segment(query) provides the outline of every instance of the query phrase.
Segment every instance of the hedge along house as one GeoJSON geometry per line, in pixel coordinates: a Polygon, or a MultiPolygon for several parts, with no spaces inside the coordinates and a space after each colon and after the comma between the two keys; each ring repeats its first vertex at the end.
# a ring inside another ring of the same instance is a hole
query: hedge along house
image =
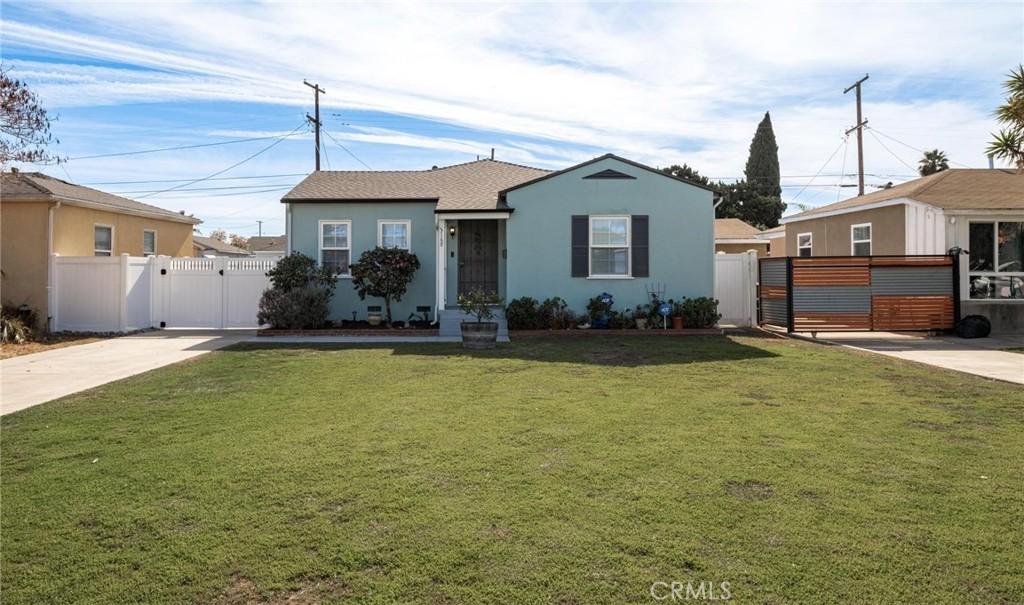
{"type": "Polygon", "coordinates": [[[787,256],[919,255],[944,254],[956,246],[967,252],[959,257],[961,315],[980,314],[991,319],[995,331],[1005,333],[1024,332],[1024,175],[1008,169],[950,169],[885,189],[783,218],[787,256]]]}
{"type": "Polygon", "coordinates": [[[475,289],[494,291],[507,300],[527,296],[541,300],[559,295],[577,313],[583,312],[589,299],[606,291],[614,296],[619,309],[647,302],[650,288],[663,288],[668,297],[712,296],[714,288],[713,192],[642,165],[610,154],[555,172],[486,159],[427,171],[322,171],[313,173],[282,198],[287,207],[288,251],[298,251],[337,268],[340,282],[332,304],[332,319],[365,318],[369,306],[383,304],[380,300],[361,301],[353,289],[345,286],[349,266],[362,252],[379,245],[405,247],[417,255],[422,265],[403,300],[392,307],[397,321],[416,313],[429,312],[435,319],[460,318],[455,310],[459,294],[475,289]]]}

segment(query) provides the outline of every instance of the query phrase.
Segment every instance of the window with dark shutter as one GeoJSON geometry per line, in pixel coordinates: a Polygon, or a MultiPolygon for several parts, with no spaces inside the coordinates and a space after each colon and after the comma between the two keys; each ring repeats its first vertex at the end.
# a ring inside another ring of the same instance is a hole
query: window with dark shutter
{"type": "Polygon", "coordinates": [[[631,240],[632,248],[632,277],[649,277],[649,217],[646,215],[632,215],[632,236],[631,240]]]}
{"type": "Polygon", "coordinates": [[[586,215],[573,215],[571,218],[571,277],[588,277],[589,231],[589,217],[586,215]]]}

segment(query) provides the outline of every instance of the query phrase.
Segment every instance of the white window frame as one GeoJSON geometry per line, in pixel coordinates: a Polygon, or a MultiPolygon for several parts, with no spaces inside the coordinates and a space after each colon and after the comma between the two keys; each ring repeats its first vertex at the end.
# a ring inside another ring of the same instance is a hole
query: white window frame
{"type": "Polygon", "coordinates": [[[115,229],[113,225],[98,223],[94,223],[93,244],[94,256],[106,256],[113,257],[116,248],[115,241],[115,229]],[[106,228],[110,230],[110,250],[102,250],[96,247],[96,237],[95,232],[97,227],[106,228]],[[96,252],[109,252],[105,255],[97,255],[96,252]]]}
{"type": "MultiPolygon", "coordinates": [[[[349,253],[349,266],[351,266],[352,260],[352,245],[353,233],[351,220],[343,219],[345,220],[322,220],[318,221],[316,238],[318,242],[318,263],[323,267],[323,254],[324,250],[347,250],[349,253]],[[343,224],[347,225],[347,247],[329,247],[325,248],[323,245],[323,226],[328,224],[334,225],[337,224],[343,224]]],[[[347,273],[340,273],[336,274],[336,278],[347,279],[351,279],[351,271],[347,273]]]]}
{"type": "Polygon", "coordinates": [[[963,294],[967,300],[1002,301],[1011,301],[1018,304],[1022,299],[1004,298],[970,298],[970,290],[973,278],[978,277],[1007,278],[1015,278],[1024,280],[1024,271],[1000,271],[999,246],[998,235],[1000,223],[1015,223],[1022,222],[1021,219],[1012,217],[1008,218],[986,218],[968,219],[967,224],[967,231],[964,240],[968,248],[967,275],[967,287],[963,294]],[[970,270],[970,227],[974,224],[983,224],[990,225],[993,230],[992,236],[993,244],[992,251],[993,269],[989,271],[970,270]]]}
{"type": "Polygon", "coordinates": [[[588,279],[633,279],[632,274],[633,265],[632,260],[631,215],[589,215],[588,220],[588,279]],[[592,267],[592,252],[594,248],[600,248],[617,249],[625,247],[627,252],[627,272],[624,274],[594,274],[592,267]],[[593,239],[593,223],[595,219],[624,219],[626,222],[626,240],[625,245],[613,244],[594,244],[593,239]]]}
{"type": "Polygon", "coordinates": [[[813,256],[813,232],[805,232],[803,233],[798,233],[796,237],[797,253],[797,257],[803,257],[800,253],[802,249],[806,248],[809,252],[808,257],[813,256]],[[801,245],[800,241],[803,236],[807,236],[807,245],[805,246],[801,245]]]}
{"type": "Polygon", "coordinates": [[[853,224],[850,228],[850,250],[851,256],[855,256],[855,244],[862,243],[868,243],[869,249],[867,256],[870,256],[873,252],[873,245],[872,241],[873,235],[873,230],[872,223],[868,222],[868,223],[853,224]],[[866,240],[862,239],[858,240],[853,239],[856,228],[862,228],[867,227],[869,231],[869,236],[866,240]]]}
{"type": "Polygon", "coordinates": [[[142,248],[143,256],[156,256],[158,247],[157,240],[157,231],[154,229],[143,229],[142,244],[142,248]],[[153,233],[153,248],[152,252],[147,252],[145,248],[146,243],[146,233],[153,233]]]}
{"type": "Polygon", "coordinates": [[[408,219],[379,219],[377,222],[377,247],[383,247],[383,229],[384,225],[400,224],[406,226],[407,240],[407,247],[403,248],[404,249],[411,252],[412,236],[412,221],[408,219]]]}

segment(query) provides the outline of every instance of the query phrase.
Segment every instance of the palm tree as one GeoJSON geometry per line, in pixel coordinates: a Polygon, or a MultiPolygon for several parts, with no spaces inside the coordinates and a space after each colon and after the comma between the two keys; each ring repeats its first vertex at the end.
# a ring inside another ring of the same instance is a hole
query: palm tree
{"type": "Polygon", "coordinates": [[[1010,72],[1004,86],[1007,95],[1006,102],[995,110],[997,121],[1007,126],[997,134],[993,134],[993,140],[986,149],[986,153],[992,157],[1009,160],[1018,167],[1018,172],[1024,172],[1024,64],[1019,64],[1017,68],[1010,72]]]}
{"type": "Polygon", "coordinates": [[[934,148],[933,150],[924,152],[923,158],[919,161],[919,172],[921,176],[926,176],[940,172],[949,168],[948,159],[944,152],[934,148]]]}

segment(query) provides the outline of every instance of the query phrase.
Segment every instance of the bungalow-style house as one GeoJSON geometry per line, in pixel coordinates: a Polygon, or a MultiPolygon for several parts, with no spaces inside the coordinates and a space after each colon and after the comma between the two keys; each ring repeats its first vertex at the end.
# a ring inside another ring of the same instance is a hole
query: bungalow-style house
{"type": "Polygon", "coordinates": [[[199,257],[246,257],[250,256],[249,251],[211,237],[193,235],[193,242],[194,256],[199,257]]]}
{"type": "Polygon", "coordinates": [[[1024,175],[1009,169],[950,169],[868,194],[782,218],[786,233],[787,256],[817,256],[945,254],[955,246],[967,252],[960,256],[961,315],[980,314],[991,319],[994,330],[1005,332],[1024,331],[1024,175]]]}
{"type": "Polygon", "coordinates": [[[48,287],[52,282],[48,260],[51,254],[66,256],[114,256],[126,253],[135,256],[152,255],[191,256],[193,252],[193,228],[200,220],[190,216],[71,183],[42,174],[11,171],[0,174],[0,257],[2,261],[2,297],[4,305],[26,305],[36,311],[42,323],[48,316],[48,287]]]}
{"type": "Polygon", "coordinates": [[[281,235],[279,236],[255,236],[248,239],[247,246],[248,252],[253,255],[260,258],[279,258],[285,254],[287,243],[287,235],[281,235]]]}
{"type": "Polygon", "coordinates": [[[738,218],[721,218],[714,221],[715,248],[716,253],[738,253],[754,250],[759,258],[769,256],[769,240],[759,238],[760,230],[738,218]]]}
{"type": "Polygon", "coordinates": [[[493,290],[506,300],[527,296],[540,300],[561,296],[576,313],[584,313],[588,300],[605,292],[614,295],[615,308],[625,309],[648,301],[648,291],[660,289],[670,298],[712,296],[714,288],[714,248],[712,191],[635,162],[610,154],[555,172],[487,159],[423,171],[318,171],[307,177],[285,196],[288,251],[298,251],[336,269],[340,282],[333,300],[332,316],[337,319],[365,318],[369,305],[382,305],[382,300],[360,300],[353,288],[346,287],[350,265],[362,252],[380,245],[406,248],[417,255],[422,264],[402,302],[392,307],[395,320],[402,320],[414,313],[427,313],[445,323],[458,320],[457,296],[474,289],[493,290]]]}
{"type": "Polygon", "coordinates": [[[786,228],[783,223],[777,226],[763,231],[757,234],[756,238],[767,241],[768,243],[768,256],[786,256],[786,228]]]}

